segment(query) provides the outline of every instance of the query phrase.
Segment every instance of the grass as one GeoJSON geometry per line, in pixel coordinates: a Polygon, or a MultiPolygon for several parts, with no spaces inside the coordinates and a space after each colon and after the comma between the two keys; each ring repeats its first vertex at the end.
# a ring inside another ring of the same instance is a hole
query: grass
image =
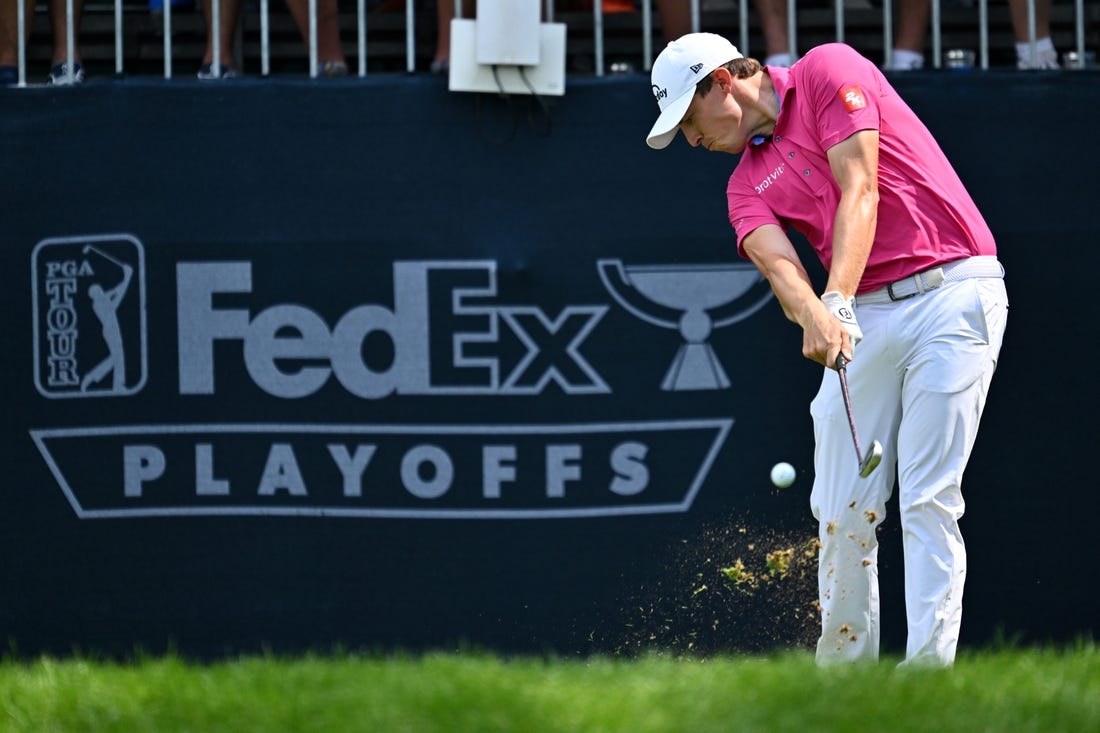
{"type": "Polygon", "coordinates": [[[1067,647],[968,652],[949,670],[897,669],[894,661],[819,670],[808,652],[755,656],[696,658],[655,654],[636,657],[599,657],[587,659],[505,658],[483,653],[444,653],[399,657],[343,655],[284,658],[257,657],[203,664],[172,657],[141,659],[127,663],[48,659],[0,662],[0,731],[44,733],[66,732],[243,733],[248,731],[341,733],[346,731],[480,733],[511,731],[656,733],[665,731],[718,732],[930,731],[1072,733],[1100,730],[1100,654],[1093,642],[1067,647]]]}

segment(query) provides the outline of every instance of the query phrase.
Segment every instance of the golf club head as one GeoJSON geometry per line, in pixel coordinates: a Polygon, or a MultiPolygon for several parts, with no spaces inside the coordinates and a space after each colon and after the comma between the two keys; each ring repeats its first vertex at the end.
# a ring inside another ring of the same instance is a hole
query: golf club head
{"type": "Polygon", "coordinates": [[[859,468],[859,475],[864,478],[868,477],[877,467],[881,461],[883,454],[883,448],[881,443],[877,440],[873,440],[859,468]]]}

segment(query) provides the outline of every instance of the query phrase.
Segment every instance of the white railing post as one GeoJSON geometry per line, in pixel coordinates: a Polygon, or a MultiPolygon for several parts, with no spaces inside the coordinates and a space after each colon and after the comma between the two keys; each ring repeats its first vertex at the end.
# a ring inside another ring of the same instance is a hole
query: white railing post
{"type": "Polygon", "coordinates": [[[121,76],[123,72],[123,38],[122,34],[123,22],[123,17],[122,0],[115,0],[114,5],[115,33],[115,74],[121,76]]]}
{"type": "Polygon", "coordinates": [[[1075,0],[1075,34],[1077,58],[1077,68],[1082,69],[1086,68],[1087,64],[1085,45],[1084,14],[1084,4],[1083,0],[1075,0]]]}
{"type": "Polygon", "coordinates": [[[979,43],[980,65],[981,69],[988,70],[989,66],[989,29],[988,0],[979,0],[979,43]]]}
{"type": "Polygon", "coordinates": [[[751,56],[749,44],[749,23],[748,0],[739,0],[739,16],[740,36],[739,41],[741,53],[746,56],[751,56]]]}
{"type": "Polygon", "coordinates": [[[310,78],[316,78],[318,71],[317,27],[317,0],[309,0],[308,5],[309,25],[308,23],[309,55],[309,74],[310,78]]]}
{"type": "Polygon", "coordinates": [[[594,60],[596,76],[604,76],[604,38],[603,15],[602,4],[601,0],[593,0],[593,28],[594,50],[594,60]]]}
{"type": "Polygon", "coordinates": [[[414,2],[411,0],[406,0],[406,51],[407,71],[411,73],[415,71],[415,21],[414,2]]]}
{"type": "Polygon", "coordinates": [[[933,68],[937,69],[941,68],[942,62],[942,25],[941,4],[940,0],[932,0],[931,4],[932,26],[932,46],[933,68]]]}
{"type": "Polygon", "coordinates": [[[75,40],[74,17],[74,5],[73,0],[66,0],[66,80],[68,84],[73,84],[75,80],[74,57],[75,40]]]}
{"type": "Polygon", "coordinates": [[[366,76],[367,69],[366,48],[366,17],[365,0],[357,0],[357,45],[358,67],[358,76],[361,78],[366,76]]]}
{"type": "Polygon", "coordinates": [[[893,13],[892,0],[883,0],[882,8],[883,12],[883,31],[884,53],[884,64],[888,65],[892,62],[893,42],[893,13]]]}
{"type": "Polygon", "coordinates": [[[1035,0],[1027,0],[1027,21],[1028,39],[1030,50],[1030,57],[1034,63],[1038,58],[1037,43],[1037,32],[1036,17],[1035,0]]]}
{"type": "Polygon", "coordinates": [[[212,72],[216,78],[220,78],[221,74],[220,24],[220,0],[211,0],[211,25],[210,32],[212,36],[212,72]]]}
{"type": "Polygon", "coordinates": [[[17,32],[18,36],[17,45],[17,65],[18,69],[17,74],[17,87],[21,88],[26,86],[26,24],[31,21],[26,17],[25,4],[22,0],[16,0],[17,8],[17,32]]]}
{"type": "MultiPolygon", "coordinates": [[[[788,51],[790,58],[791,63],[798,58],[797,47],[797,12],[795,0],[788,0],[787,14],[788,34],[788,51]]],[[[764,52],[767,53],[767,48],[764,52]]]]}
{"type": "Polygon", "coordinates": [[[261,75],[267,77],[270,73],[270,7],[269,0],[260,0],[261,66],[261,75]]]}

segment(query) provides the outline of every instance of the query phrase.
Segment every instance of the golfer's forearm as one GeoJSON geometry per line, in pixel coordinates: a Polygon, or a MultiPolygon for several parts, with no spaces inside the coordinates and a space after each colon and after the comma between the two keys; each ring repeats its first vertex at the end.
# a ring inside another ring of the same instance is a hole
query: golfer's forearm
{"type": "Polygon", "coordinates": [[[782,258],[773,261],[764,273],[788,320],[805,327],[814,307],[820,304],[806,271],[798,264],[782,258]]]}
{"type": "Polygon", "coordinates": [[[873,243],[877,222],[878,195],[872,192],[862,191],[842,196],[835,220],[833,239],[833,256],[825,291],[838,291],[846,298],[855,294],[863,274],[873,243]]]}
{"type": "Polygon", "coordinates": [[[780,304],[786,317],[793,322],[804,325],[801,319],[810,301],[816,301],[817,297],[807,273],[794,247],[781,229],[774,225],[764,225],[753,231],[742,241],[744,251],[768,281],[780,304]]]}

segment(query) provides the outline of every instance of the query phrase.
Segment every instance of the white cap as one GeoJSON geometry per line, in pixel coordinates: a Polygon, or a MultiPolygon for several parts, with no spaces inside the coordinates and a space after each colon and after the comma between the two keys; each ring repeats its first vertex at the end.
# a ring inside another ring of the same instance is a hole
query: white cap
{"type": "Polygon", "coordinates": [[[691,33],[683,36],[667,45],[654,62],[651,75],[653,93],[661,110],[660,115],[647,137],[647,144],[653,149],[663,149],[672,141],[690,105],[698,83],[715,69],[734,59],[742,58],[742,54],[725,37],[710,33],[691,33]]]}

